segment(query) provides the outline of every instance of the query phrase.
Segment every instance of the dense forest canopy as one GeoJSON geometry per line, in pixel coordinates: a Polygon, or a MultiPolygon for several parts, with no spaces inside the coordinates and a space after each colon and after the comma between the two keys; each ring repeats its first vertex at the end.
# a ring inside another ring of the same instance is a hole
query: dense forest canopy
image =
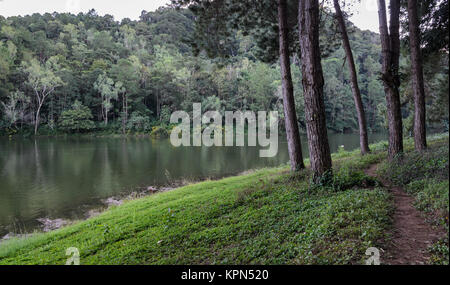
{"type": "MultiPolygon", "coordinates": [[[[65,13],[39,14],[5,18],[0,15],[0,134],[31,134],[36,126],[38,134],[55,134],[67,132],[97,131],[114,133],[147,132],[154,126],[168,126],[171,111],[179,110],[191,111],[193,102],[201,102],[204,110],[278,110],[283,117],[280,71],[278,62],[261,61],[256,36],[237,29],[229,37],[232,44],[228,45],[230,55],[227,59],[210,57],[206,51],[196,50],[196,29],[194,13],[187,9],[160,8],[153,12],[142,11],[139,20],[124,19],[119,23],[110,15],[100,16],[94,10],[76,15],[65,13]]],[[[354,55],[363,102],[366,109],[367,125],[370,131],[384,130],[386,123],[386,107],[383,85],[380,80],[381,60],[380,35],[369,31],[362,31],[348,22],[350,40],[354,55]]],[[[345,65],[345,54],[341,46],[322,58],[327,127],[334,132],[358,131],[358,124],[350,86],[349,72],[345,65]]],[[[439,50],[428,54],[424,63],[427,121],[430,126],[448,129],[448,51],[439,50]]],[[[409,53],[404,50],[400,60],[402,112],[406,134],[411,132],[414,103],[411,94],[409,53]]],[[[298,57],[294,52],[291,63],[297,115],[301,132],[305,131],[301,71],[298,57]]]]}

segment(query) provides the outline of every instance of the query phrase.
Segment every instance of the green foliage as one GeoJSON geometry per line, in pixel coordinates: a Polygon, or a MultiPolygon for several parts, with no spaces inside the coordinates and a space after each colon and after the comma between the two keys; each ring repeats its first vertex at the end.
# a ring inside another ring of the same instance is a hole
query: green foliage
{"type": "Polygon", "coordinates": [[[355,170],[346,166],[341,166],[338,170],[334,172],[334,173],[330,171],[325,173],[321,176],[315,179],[310,181],[311,191],[327,191],[334,192],[343,191],[354,188],[370,188],[380,186],[380,183],[375,179],[367,175],[361,170],[355,170]]]}
{"type": "Polygon", "coordinates": [[[416,207],[420,210],[431,214],[438,213],[442,220],[440,221],[444,226],[447,221],[448,224],[449,202],[449,181],[439,181],[432,179],[428,179],[424,180],[417,180],[409,183],[406,188],[408,193],[413,194],[416,198],[416,207]]]}
{"type": "Polygon", "coordinates": [[[166,138],[170,135],[169,134],[165,127],[159,126],[154,126],[151,131],[150,136],[153,138],[166,138]]]}
{"type": "Polygon", "coordinates": [[[90,110],[87,106],[83,106],[80,101],[75,101],[73,105],[71,110],[63,111],[61,115],[59,124],[60,128],[66,131],[71,132],[81,132],[93,129],[94,127],[94,123],[92,120],[92,115],[90,110]]]}
{"type": "Polygon", "coordinates": [[[107,73],[101,73],[98,77],[94,84],[94,89],[98,91],[101,95],[102,103],[101,101],[102,109],[102,114],[105,120],[105,124],[109,123],[108,122],[108,112],[113,108],[112,100],[118,100],[118,95],[122,90],[122,83],[118,82],[114,83],[114,81],[105,74],[107,73]]]}
{"type": "Polygon", "coordinates": [[[368,188],[377,186],[380,184],[375,179],[367,175],[362,171],[351,171],[345,168],[341,168],[335,175],[333,178],[334,179],[333,184],[333,189],[336,191],[341,191],[357,187],[362,188],[368,188]]]}
{"type": "Polygon", "coordinates": [[[42,96],[46,96],[52,92],[58,87],[64,84],[60,77],[55,74],[59,71],[60,67],[58,63],[58,56],[53,56],[45,62],[45,64],[40,63],[39,61],[33,58],[30,62],[23,62],[23,71],[28,77],[27,83],[34,91],[42,96]]]}
{"type": "Polygon", "coordinates": [[[432,245],[430,248],[431,257],[430,260],[432,264],[441,265],[449,265],[449,242],[448,237],[443,239],[442,239],[432,245]]]}
{"type": "MultiPolygon", "coordinates": [[[[415,206],[420,210],[426,213],[431,221],[436,224],[444,227],[447,233],[449,230],[449,182],[447,177],[447,180],[441,181],[434,179],[429,179],[417,180],[409,183],[406,188],[407,192],[415,197],[415,206]]],[[[434,243],[429,249],[431,255],[430,262],[433,264],[449,264],[449,247],[448,234],[447,236],[434,243]]]]}
{"type": "MultiPolygon", "coordinates": [[[[15,91],[23,92],[28,99],[34,95],[21,85],[22,78],[16,76],[18,70],[13,62],[25,62],[29,63],[20,75],[23,79],[47,81],[50,77],[62,79],[55,86],[52,97],[43,102],[41,122],[51,125],[55,121],[59,121],[63,111],[67,110],[67,104],[76,100],[82,101],[92,112],[94,122],[99,126],[98,131],[113,133],[126,129],[133,132],[146,131],[149,127],[142,127],[144,119],[137,115],[131,117],[134,112],[149,115],[149,120],[167,124],[170,113],[176,110],[190,111],[194,102],[202,102],[206,109],[230,110],[245,109],[254,110],[282,110],[279,69],[277,64],[267,64],[256,60],[254,38],[257,34],[247,35],[242,31],[237,31],[233,38],[232,60],[225,64],[200,56],[191,56],[191,45],[184,39],[192,39],[195,33],[194,14],[188,10],[164,8],[153,12],[143,11],[138,21],[115,22],[110,16],[98,16],[93,10],[86,14],[73,15],[55,13],[51,20],[40,14],[22,17],[12,17],[2,25],[0,36],[1,69],[0,102],[7,104],[7,95],[15,91]],[[110,126],[102,126],[98,124],[101,119],[110,126]],[[30,70],[41,71],[31,75],[30,70]],[[39,67],[38,62],[48,62],[39,67]],[[121,121],[120,125],[113,121],[121,121]]],[[[303,121],[302,97],[299,68],[292,66],[297,73],[296,98],[299,120],[303,121]]],[[[23,119],[18,120],[25,125],[32,123],[30,112],[37,107],[33,99],[25,109],[23,119]]],[[[271,56],[275,61],[278,47],[271,56]]],[[[293,18],[291,22],[294,27],[297,21],[293,18]]],[[[296,3],[292,1],[293,10],[296,3]]]]}
{"type": "MultiPolygon", "coordinates": [[[[206,11],[183,9],[161,8],[153,12],[143,11],[138,21],[115,21],[110,15],[100,16],[93,10],[76,15],[65,13],[11,17],[0,22],[0,107],[3,111],[0,115],[2,134],[9,128],[18,129],[20,134],[29,133],[39,106],[36,94],[45,95],[40,112],[40,123],[46,126],[39,132],[55,131],[54,124],[76,99],[91,110],[94,123],[98,126],[95,131],[111,134],[149,131],[149,125],[142,116],[148,116],[149,121],[167,125],[170,113],[176,110],[191,111],[193,102],[201,102],[206,109],[229,110],[275,110],[279,111],[281,132],[284,128],[280,73],[278,61],[278,42],[276,16],[276,2],[264,0],[255,5],[252,1],[216,1],[214,5],[226,4],[225,10],[209,11],[205,17],[195,17],[206,11]],[[12,97],[21,91],[26,99],[18,101],[12,97]]],[[[324,92],[327,125],[330,130],[337,132],[351,132],[359,129],[349,81],[349,74],[344,62],[345,54],[336,35],[332,17],[324,16],[320,30],[321,38],[322,63],[325,81],[324,92]]],[[[358,72],[358,77],[369,130],[373,131],[384,130],[386,109],[383,86],[378,77],[381,69],[379,35],[368,31],[361,31],[348,22],[349,36],[358,72]]],[[[427,123],[439,129],[448,128],[448,54],[435,51],[426,57],[424,64],[427,98],[427,123]]],[[[297,1],[289,0],[288,5],[288,20],[296,112],[301,131],[305,132],[303,90],[299,65],[297,35],[297,1]]],[[[401,87],[403,114],[409,116],[413,107],[410,90],[408,57],[402,57],[402,72],[404,79],[401,87]]]]}
{"type": "Polygon", "coordinates": [[[164,125],[165,125],[169,124],[170,120],[170,108],[167,106],[163,106],[160,113],[160,122],[164,125]]]}
{"type": "Polygon", "coordinates": [[[444,179],[448,179],[449,171],[449,157],[448,140],[447,143],[442,143],[438,146],[426,151],[423,153],[413,152],[409,152],[400,157],[396,157],[393,161],[383,164],[379,169],[380,174],[386,179],[397,185],[406,185],[413,181],[431,178],[442,180],[444,179]]]}
{"type": "Polygon", "coordinates": [[[30,98],[25,96],[23,92],[19,91],[10,92],[7,102],[0,102],[4,113],[6,126],[11,127],[19,121],[24,121],[25,111],[30,103],[30,98]]]}
{"type": "Polygon", "coordinates": [[[147,116],[138,111],[134,111],[131,115],[127,123],[127,129],[132,131],[139,132],[146,132],[150,130],[150,118],[147,116]]]}
{"type": "Polygon", "coordinates": [[[315,179],[310,178],[310,189],[314,192],[336,192],[343,191],[354,188],[370,188],[383,186],[378,180],[370,176],[366,175],[364,171],[372,165],[377,164],[385,158],[387,148],[380,149],[378,146],[383,144],[386,142],[381,142],[370,146],[372,150],[370,153],[363,156],[360,155],[360,150],[358,149],[350,152],[346,151],[342,148],[336,153],[332,154],[334,169],[315,179]]]}
{"type": "MultiPolygon", "coordinates": [[[[448,50],[449,38],[449,1],[422,0],[418,2],[419,12],[419,21],[420,27],[422,52],[426,57],[429,56],[437,51],[448,50]]],[[[401,24],[403,25],[403,29],[408,30],[409,18],[407,14],[406,0],[403,4],[405,9],[401,18],[401,24]]],[[[409,35],[405,37],[407,42],[409,40],[409,35]]]]}

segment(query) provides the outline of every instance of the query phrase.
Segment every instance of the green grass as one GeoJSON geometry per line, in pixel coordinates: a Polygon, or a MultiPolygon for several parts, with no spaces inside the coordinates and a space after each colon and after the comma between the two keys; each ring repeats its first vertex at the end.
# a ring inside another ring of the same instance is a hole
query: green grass
{"type": "Polygon", "coordinates": [[[127,202],[111,209],[98,216],[52,232],[35,235],[26,239],[14,239],[0,244],[0,264],[64,264],[67,258],[65,254],[67,247],[79,248],[81,264],[363,264],[366,258],[365,250],[372,246],[383,248],[389,236],[393,206],[390,194],[374,180],[366,176],[362,171],[372,164],[381,162],[386,156],[386,143],[372,145],[372,153],[361,158],[358,151],[333,153],[334,177],[330,182],[320,186],[310,186],[310,175],[307,170],[294,174],[289,173],[287,166],[277,168],[257,170],[249,174],[189,185],[178,189],[127,202]]]}

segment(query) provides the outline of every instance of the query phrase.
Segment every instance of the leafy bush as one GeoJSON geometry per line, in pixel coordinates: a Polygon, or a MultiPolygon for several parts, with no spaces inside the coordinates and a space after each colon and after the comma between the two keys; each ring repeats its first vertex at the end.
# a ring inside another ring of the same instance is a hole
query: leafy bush
{"type": "Polygon", "coordinates": [[[316,180],[316,183],[311,183],[312,189],[325,188],[326,190],[335,192],[340,191],[344,191],[353,188],[366,188],[378,186],[379,184],[377,180],[367,175],[362,171],[357,171],[347,167],[342,167],[332,175],[331,172],[327,172],[316,180]]]}
{"type": "Polygon", "coordinates": [[[167,124],[170,122],[171,111],[169,107],[170,106],[162,106],[160,114],[160,123],[167,124]]]}
{"type": "Polygon", "coordinates": [[[137,132],[144,131],[149,131],[150,129],[150,121],[149,117],[145,115],[138,111],[134,111],[136,112],[133,112],[128,120],[127,125],[127,129],[133,131],[137,132]]]}
{"type": "Polygon", "coordinates": [[[152,129],[151,134],[150,134],[152,138],[167,138],[169,135],[168,131],[163,127],[161,126],[154,126],[152,129]]]}
{"type": "Polygon", "coordinates": [[[57,131],[55,127],[51,125],[51,123],[49,124],[41,125],[38,130],[38,134],[42,136],[52,136],[57,135],[57,131]]]}
{"type": "Polygon", "coordinates": [[[83,106],[77,99],[72,106],[72,109],[70,110],[63,111],[61,115],[59,124],[62,129],[71,132],[75,132],[86,131],[94,128],[94,123],[92,120],[93,116],[90,110],[87,106],[83,106]]]}
{"type": "Polygon", "coordinates": [[[362,171],[351,171],[345,168],[341,168],[334,176],[333,183],[333,187],[336,191],[340,191],[356,187],[366,188],[371,187],[377,186],[379,183],[373,178],[367,175],[362,171]]]}
{"type": "Polygon", "coordinates": [[[99,132],[99,134],[106,135],[111,135],[120,133],[122,130],[122,122],[119,120],[115,120],[113,121],[109,121],[107,125],[103,122],[97,122],[96,124],[96,128],[99,132]]]}

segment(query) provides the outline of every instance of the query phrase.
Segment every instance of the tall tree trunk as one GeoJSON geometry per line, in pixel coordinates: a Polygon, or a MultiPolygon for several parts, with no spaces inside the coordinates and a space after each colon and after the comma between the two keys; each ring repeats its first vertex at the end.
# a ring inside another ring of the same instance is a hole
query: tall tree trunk
{"type": "Polygon", "coordinates": [[[37,135],[37,132],[39,124],[39,118],[41,106],[40,104],[39,106],[36,113],[35,118],[35,123],[34,134],[37,135]]]}
{"type": "Polygon", "coordinates": [[[366,154],[370,151],[368,143],[368,139],[367,126],[364,108],[362,102],[360,90],[358,84],[357,74],[352,51],[350,45],[344,18],[339,4],[339,0],[334,0],[334,6],[336,11],[336,15],[339,25],[342,36],[344,50],[345,50],[347,61],[350,73],[351,82],[351,86],[357,113],[359,128],[360,140],[360,144],[361,154],[366,154]]]}
{"type": "Polygon", "coordinates": [[[378,0],[380,34],[382,49],[382,79],[384,86],[386,96],[389,136],[389,143],[388,154],[390,159],[403,152],[403,139],[402,120],[400,99],[399,90],[400,81],[398,76],[400,48],[399,31],[399,22],[400,0],[390,0],[390,27],[388,32],[386,12],[386,5],[384,0],[378,0]]]}
{"type": "Polygon", "coordinates": [[[294,94],[291,74],[289,52],[288,32],[287,23],[287,13],[286,0],[278,0],[278,13],[279,35],[279,44],[280,62],[282,82],[282,91],[285,121],[286,134],[287,134],[288,149],[291,166],[291,170],[294,171],[305,168],[303,161],[302,151],[299,131],[295,108],[294,94]]]}
{"type": "Polygon", "coordinates": [[[122,95],[122,133],[125,134],[126,132],[126,127],[128,119],[128,105],[126,93],[125,91],[122,95]]]}
{"type": "Polygon", "coordinates": [[[331,171],[332,165],[331,157],[327,134],[325,111],[323,93],[323,88],[324,82],[321,64],[321,59],[319,43],[319,5],[318,0],[299,0],[299,11],[298,15],[299,21],[299,39],[301,51],[302,77],[302,81],[304,93],[305,109],[305,117],[311,168],[313,172],[313,178],[315,182],[327,171],[331,171]]]}
{"type": "Polygon", "coordinates": [[[40,121],[40,111],[42,106],[45,99],[45,95],[43,95],[41,100],[39,96],[38,97],[37,99],[38,103],[38,107],[35,116],[35,123],[34,134],[37,135],[37,133],[40,121]]]}
{"type": "Polygon", "coordinates": [[[414,97],[414,137],[415,149],[418,151],[422,151],[427,147],[426,136],[425,98],[423,74],[422,60],[420,46],[420,33],[418,19],[418,13],[417,0],[408,0],[409,33],[412,70],[412,86],[414,97]]]}

